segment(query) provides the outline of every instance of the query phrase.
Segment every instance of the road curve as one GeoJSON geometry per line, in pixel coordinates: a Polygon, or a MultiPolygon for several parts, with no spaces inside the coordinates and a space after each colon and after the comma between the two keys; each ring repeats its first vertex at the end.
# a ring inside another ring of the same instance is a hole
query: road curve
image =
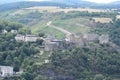
{"type": "Polygon", "coordinates": [[[56,26],[52,24],[52,21],[50,21],[47,23],[47,27],[48,26],[52,28],[56,29],[66,34],[67,35],[71,35],[72,33],[62,28],[56,26]]]}

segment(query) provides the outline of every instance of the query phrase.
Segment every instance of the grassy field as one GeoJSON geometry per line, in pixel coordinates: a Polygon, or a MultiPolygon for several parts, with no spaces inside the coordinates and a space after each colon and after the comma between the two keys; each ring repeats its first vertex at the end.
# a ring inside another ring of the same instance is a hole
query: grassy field
{"type": "Polygon", "coordinates": [[[55,38],[61,39],[65,38],[65,34],[53,28],[47,26],[46,23],[48,22],[42,22],[44,23],[39,23],[29,28],[32,30],[32,33],[37,34],[37,33],[41,33],[42,32],[46,34],[46,35],[53,34],[57,37],[55,38]]]}
{"type": "Polygon", "coordinates": [[[88,23],[89,19],[85,18],[71,18],[73,19],[59,20],[53,21],[53,24],[58,27],[60,27],[74,33],[85,33],[89,32],[90,29],[91,28],[85,25],[87,21],[88,23]]]}
{"type": "Polygon", "coordinates": [[[21,10],[17,10],[13,13],[10,15],[21,14],[19,15],[25,14],[36,11],[37,10],[31,10],[19,9],[21,10]]]}
{"type": "MultiPolygon", "coordinates": [[[[32,19],[31,19],[32,21],[25,24],[26,25],[28,25],[32,32],[32,33],[37,34],[42,32],[46,34],[46,35],[51,34],[53,34],[59,39],[65,38],[65,34],[62,32],[53,28],[49,27],[46,25],[48,21],[52,21],[55,26],[60,27],[69,31],[72,33],[83,33],[83,34],[88,32],[90,31],[90,27],[85,24],[89,22],[89,18],[87,17],[78,18],[64,19],[60,20],[62,19],[60,19],[61,15],[52,15],[51,14],[52,13],[44,13],[42,17],[40,18],[34,19],[36,20],[32,19]],[[51,15],[49,15],[47,14],[49,14],[51,15]]],[[[97,12],[107,12],[107,10],[94,9],[86,8],[68,8],[64,9],[57,7],[32,7],[28,8],[17,10],[9,14],[8,18],[13,19],[12,17],[14,16],[16,20],[17,18],[19,21],[19,18],[24,21],[24,19],[29,21],[30,19],[28,16],[27,18],[25,17],[21,18],[20,16],[27,16],[27,14],[33,11],[33,12],[37,10],[37,11],[50,12],[58,12],[62,11],[66,12],[71,11],[82,11],[97,12]],[[16,14],[20,14],[19,16],[15,16],[16,14]]],[[[112,21],[112,19],[110,18],[94,18],[96,22],[100,22],[105,23],[112,21]]],[[[6,12],[6,14],[5,17],[7,14],[6,12]]]]}
{"type": "MultiPolygon", "coordinates": [[[[87,21],[88,23],[89,19],[87,18],[71,18],[73,19],[59,20],[54,20],[52,24],[58,27],[60,27],[69,31],[73,33],[84,33],[82,34],[89,32],[90,29],[91,28],[85,25],[87,21]]],[[[46,25],[48,23],[46,22],[40,22],[35,25],[29,28],[32,30],[32,33],[37,34],[37,33],[41,33],[42,32],[46,34],[46,35],[53,34],[59,39],[61,39],[65,38],[66,35],[60,31],[46,25]]]]}
{"type": "Polygon", "coordinates": [[[94,22],[106,23],[112,22],[112,19],[110,18],[94,18],[92,19],[96,21],[94,22]]]}

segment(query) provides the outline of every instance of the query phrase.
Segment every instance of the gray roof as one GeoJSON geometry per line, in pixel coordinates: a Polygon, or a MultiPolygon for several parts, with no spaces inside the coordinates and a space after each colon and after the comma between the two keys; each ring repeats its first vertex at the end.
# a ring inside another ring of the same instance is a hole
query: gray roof
{"type": "Polygon", "coordinates": [[[0,70],[6,72],[7,73],[8,71],[8,73],[12,71],[13,71],[13,67],[7,66],[0,66],[0,70]]]}
{"type": "Polygon", "coordinates": [[[28,34],[30,35],[26,35],[26,37],[36,37],[38,36],[34,35],[28,34]]]}

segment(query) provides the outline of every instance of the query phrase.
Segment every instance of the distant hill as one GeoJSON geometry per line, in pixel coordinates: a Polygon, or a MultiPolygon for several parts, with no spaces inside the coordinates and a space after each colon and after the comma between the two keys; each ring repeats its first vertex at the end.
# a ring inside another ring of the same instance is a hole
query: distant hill
{"type": "Polygon", "coordinates": [[[16,2],[24,1],[26,0],[0,0],[0,4],[3,4],[16,2]]]}
{"type": "MultiPolygon", "coordinates": [[[[47,1],[57,3],[62,3],[72,5],[79,4],[77,5],[83,4],[87,4],[91,5],[92,4],[96,4],[93,2],[91,2],[83,0],[51,0],[49,1],[50,0],[46,1],[49,2],[47,1]]],[[[3,4],[17,2],[24,2],[22,1],[32,2],[29,0],[0,0],[0,5],[3,4]]],[[[120,1],[116,1],[114,2],[108,4],[120,4],[120,1]]],[[[40,1],[38,2],[43,2],[44,1],[45,2],[44,0],[42,1],[40,1]]],[[[34,1],[35,0],[33,0],[33,1],[34,1]]]]}
{"type": "Polygon", "coordinates": [[[68,6],[66,4],[53,2],[29,2],[23,1],[25,2],[17,2],[4,4],[0,5],[0,12],[2,12],[10,10],[14,10],[18,9],[31,7],[36,6],[58,6],[63,7],[68,6]]]}
{"type": "Polygon", "coordinates": [[[57,1],[59,0],[55,0],[53,1],[40,1],[42,2],[29,1],[15,2],[15,1],[12,3],[11,4],[9,0],[9,3],[5,4],[1,4],[0,7],[0,12],[11,10],[15,10],[18,9],[31,7],[36,6],[58,6],[63,8],[68,7],[86,7],[87,6],[88,7],[92,4],[94,3],[84,1],[76,0],[77,1],[71,0],[67,0],[63,1],[65,0],[61,0],[57,1]]]}
{"type": "Polygon", "coordinates": [[[103,9],[108,8],[120,8],[120,1],[115,2],[108,4],[99,4],[91,2],[80,0],[58,0],[46,1],[36,2],[32,1],[34,2],[30,1],[20,0],[16,0],[12,1],[14,0],[9,0],[8,2],[5,0],[6,1],[3,0],[0,2],[4,3],[8,3],[6,4],[1,4],[0,7],[0,12],[11,10],[15,10],[18,9],[31,7],[38,6],[58,6],[63,8],[68,7],[84,7],[99,8],[105,8],[103,9]],[[22,1],[24,2],[21,2],[22,1]]]}
{"type": "Polygon", "coordinates": [[[115,8],[120,9],[120,1],[114,1],[116,2],[112,2],[107,4],[101,4],[93,5],[92,7],[105,9],[107,8],[112,9],[110,8],[115,8]]]}
{"type": "MultiPolygon", "coordinates": [[[[77,4],[82,2],[86,2],[88,1],[78,0],[52,0],[48,2],[52,2],[63,3],[70,4],[77,4]]],[[[0,4],[4,4],[9,3],[17,2],[30,1],[28,0],[1,0],[0,3],[0,4]]],[[[40,2],[42,2],[41,0],[40,2]]]]}
{"type": "Polygon", "coordinates": [[[109,4],[119,5],[120,3],[120,1],[116,1],[109,4]]]}
{"type": "Polygon", "coordinates": [[[91,4],[92,2],[85,1],[81,0],[51,0],[54,2],[62,3],[74,5],[77,4],[77,5],[80,4],[91,4]]]}

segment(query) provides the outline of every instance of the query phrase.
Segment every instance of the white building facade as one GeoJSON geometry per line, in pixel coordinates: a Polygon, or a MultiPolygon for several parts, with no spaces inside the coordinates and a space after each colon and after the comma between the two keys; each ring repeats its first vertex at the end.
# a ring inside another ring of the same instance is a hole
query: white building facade
{"type": "Polygon", "coordinates": [[[15,36],[15,40],[20,41],[24,41],[25,40],[25,36],[23,35],[18,34],[18,35],[15,36]]]}
{"type": "Polygon", "coordinates": [[[38,38],[39,40],[39,37],[35,35],[23,35],[19,34],[15,36],[15,40],[17,41],[21,41],[32,42],[36,42],[37,40],[38,38]]]}
{"type": "Polygon", "coordinates": [[[99,38],[99,43],[102,44],[107,44],[109,41],[109,35],[101,35],[99,38]]]}
{"type": "Polygon", "coordinates": [[[36,42],[39,37],[38,37],[34,35],[26,35],[25,37],[25,41],[28,42],[36,42]]]}
{"type": "Polygon", "coordinates": [[[0,66],[0,75],[1,77],[12,76],[14,72],[13,71],[13,67],[7,66],[0,66]]]}

